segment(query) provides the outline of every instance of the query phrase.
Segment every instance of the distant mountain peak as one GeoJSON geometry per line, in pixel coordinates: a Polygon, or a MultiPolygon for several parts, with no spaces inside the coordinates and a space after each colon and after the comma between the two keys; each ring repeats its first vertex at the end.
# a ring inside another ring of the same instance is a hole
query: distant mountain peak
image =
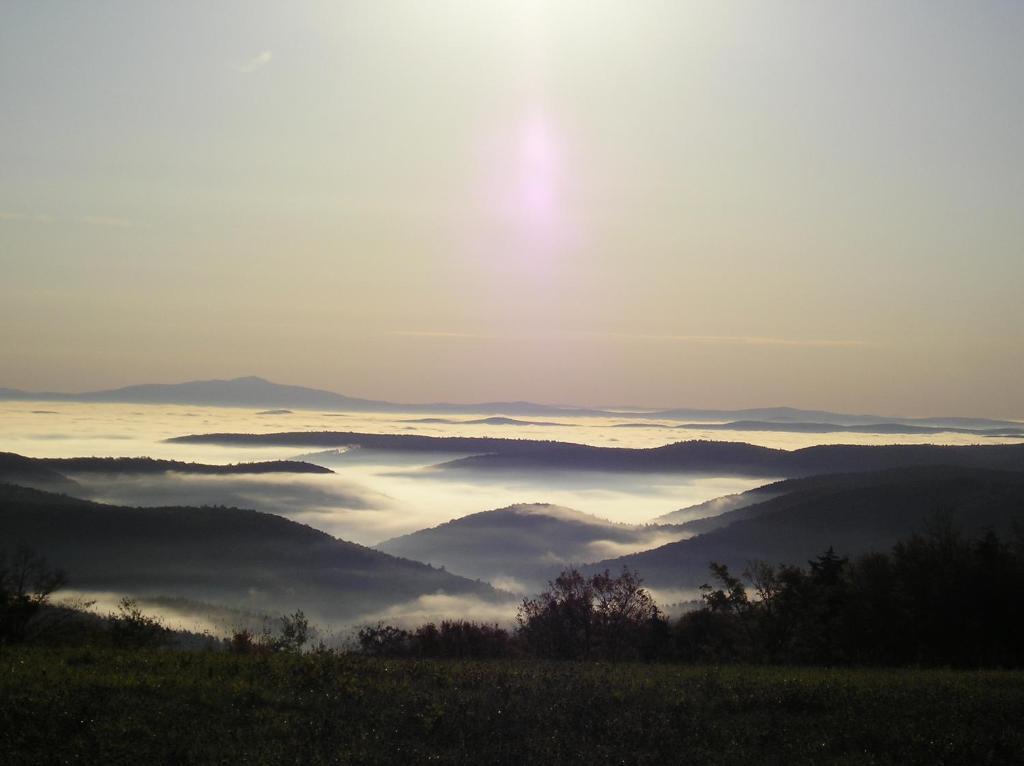
{"type": "Polygon", "coordinates": [[[1020,428],[1023,424],[1017,421],[954,417],[909,418],[856,415],[801,409],[786,406],[735,410],[675,409],[663,410],[639,409],[626,412],[579,407],[515,401],[468,404],[438,402],[430,403],[401,403],[352,397],[334,392],[301,386],[276,383],[254,374],[230,379],[194,380],[176,383],[152,383],[126,386],[115,389],[74,393],[32,392],[0,387],[0,400],[183,404],[201,406],[218,406],[372,412],[450,414],[479,414],[495,416],[494,424],[521,425],[566,425],[543,422],[514,422],[514,417],[543,418],[553,416],[613,417],[619,419],[635,417],[658,420],[721,422],[726,421],[762,421],[793,424],[819,423],[858,426],[901,423],[930,427],[951,426],[959,428],[1020,428]]]}

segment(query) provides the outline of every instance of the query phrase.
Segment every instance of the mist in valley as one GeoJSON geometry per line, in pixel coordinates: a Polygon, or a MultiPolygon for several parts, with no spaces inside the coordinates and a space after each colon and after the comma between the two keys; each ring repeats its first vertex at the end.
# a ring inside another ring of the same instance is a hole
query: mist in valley
{"type": "MultiPolygon", "coordinates": [[[[220,465],[250,461],[298,460],[330,469],[334,473],[209,475],[171,472],[140,475],[67,472],[78,496],[120,507],[225,506],[278,515],[338,538],[443,568],[450,573],[490,583],[511,596],[537,592],[564,567],[613,559],[689,538],[695,533],[673,525],[715,515],[736,506],[731,497],[771,482],[773,477],[559,470],[449,471],[437,467],[468,453],[374,449],[312,449],[290,446],[168,442],[171,438],[194,433],[264,433],[343,430],[359,433],[406,434],[548,440],[600,446],[652,447],[687,438],[740,441],[787,449],[828,442],[966,444],[979,439],[963,433],[898,434],[757,432],[668,430],[664,422],[639,420],[619,429],[610,418],[563,417],[559,421],[369,413],[320,413],[309,411],[71,402],[2,402],[6,448],[31,457],[141,456],[220,465]],[[498,509],[538,508],[511,521],[498,509]]],[[[426,593],[374,606],[367,604],[343,615],[319,593],[287,596],[289,586],[253,591],[251,598],[229,604],[214,582],[205,587],[185,568],[190,588],[175,593],[141,586],[132,592],[148,599],[188,596],[159,610],[174,624],[192,624],[194,629],[226,629],[224,617],[210,618],[218,608],[238,608],[250,625],[262,613],[284,613],[300,604],[327,631],[342,632],[357,622],[381,620],[405,624],[456,615],[504,623],[514,618],[514,608],[504,601],[458,593],[426,593]]],[[[692,586],[660,582],[657,592],[664,605],[691,603],[698,594],[692,586]]],[[[109,607],[116,592],[103,591],[97,602],[109,607]]],[[[984,443],[1013,443],[1020,440],[992,437],[984,443]]]]}

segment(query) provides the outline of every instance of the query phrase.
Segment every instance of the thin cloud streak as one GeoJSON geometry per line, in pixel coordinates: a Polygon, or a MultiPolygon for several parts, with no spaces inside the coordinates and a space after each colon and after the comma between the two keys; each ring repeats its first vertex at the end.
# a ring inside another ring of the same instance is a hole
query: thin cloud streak
{"type": "Polygon", "coordinates": [[[117,228],[131,228],[135,227],[135,223],[127,219],[99,216],[80,216],[75,219],[75,222],[86,225],[101,226],[117,228]]]}
{"type": "Polygon", "coordinates": [[[553,333],[531,335],[489,334],[437,331],[397,330],[386,333],[391,336],[421,338],[495,340],[515,341],[558,338],[565,340],[601,339],[629,341],[644,341],[722,345],[778,346],[812,348],[854,348],[871,346],[869,342],[858,339],[812,339],[751,336],[675,335],[615,333],[611,332],[553,333]]]}
{"type": "Polygon", "coordinates": [[[619,338],[630,340],[643,340],[688,343],[734,345],[756,345],[779,346],[808,347],[862,347],[870,345],[867,341],[856,339],[808,339],[753,336],[673,335],[599,333],[602,337],[619,338]]]}
{"type": "Polygon", "coordinates": [[[60,218],[45,214],[35,214],[12,211],[0,211],[0,222],[20,222],[46,224],[65,224],[69,223],[93,226],[102,226],[120,228],[136,228],[137,223],[128,219],[105,216],[83,215],[70,218],[60,218]]]}
{"type": "Polygon", "coordinates": [[[498,339],[502,336],[471,333],[436,331],[396,330],[386,333],[391,336],[408,337],[439,338],[464,339],[498,339]]]}
{"type": "Polygon", "coordinates": [[[264,50],[251,59],[241,64],[233,64],[232,67],[236,72],[243,74],[251,73],[260,69],[270,63],[273,57],[273,53],[269,50],[264,50]]]}
{"type": "Polygon", "coordinates": [[[6,211],[0,211],[0,221],[15,222],[44,223],[52,222],[53,218],[47,215],[25,213],[14,211],[6,211]]]}

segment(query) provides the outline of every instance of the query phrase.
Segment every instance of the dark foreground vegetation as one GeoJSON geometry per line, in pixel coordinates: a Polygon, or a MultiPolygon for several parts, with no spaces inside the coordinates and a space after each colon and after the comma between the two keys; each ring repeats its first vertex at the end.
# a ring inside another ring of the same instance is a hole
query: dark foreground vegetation
{"type": "Polygon", "coordinates": [[[280,619],[277,633],[240,630],[228,639],[183,640],[128,599],[106,618],[51,604],[51,597],[67,580],[39,556],[21,547],[0,561],[0,763],[347,764],[351,763],[644,764],[1008,764],[1024,762],[1024,638],[1019,598],[1024,586],[1024,538],[966,537],[937,521],[928,534],[911,537],[891,550],[850,561],[829,550],[802,567],[752,564],[742,579],[716,564],[701,607],[672,622],[662,614],[637,574],[563,572],[544,592],[521,602],[514,630],[456,619],[411,630],[379,623],[358,632],[358,651],[328,650],[300,611],[280,619]]]}
{"type": "Polygon", "coordinates": [[[843,670],[517,661],[392,660],[330,653],[249,655],[144,650],[19,648],[0,649],[0,762],[7,764],[77,763],[223,764],[468,763],[478,764],[731,763],[981,764],[1020,763],[1024,756],[1024,674],[1015,671],[843,670]]]}
{"type": "Polygon", "coordinates": [[[1019,529],[1009,542],[990,531],[973,541],[937,519],[927,534],[911,536],[887,553],[869,553],[851,561],[830,549],[803,567],[752,562],[740,579],[722,565],[711,565],[718,587],[705,586],[704,608],[684,615],[675,627],[677,657],[691,661],[739,661],[746,662],[881,665],[947,665],[963,667],[1024,667],[1024,611],[1021,607],[1024,590],[1024,539],[1019,529]]]}
{"type": "Polygon", "coordinates": [[[702,605],[672,622],[659,609],[637,574],[626,568],[616,577],[606,571],[587,576],[574,569],[565,571],[542,593],[521,603],[514,632],[458,620],[407,630],[387,625],[368,626],[358,633],[364,652],[395,657],[531,657],[545,659],[621,661],[628,660],[734,663],[882,666],[1024,667],[1024,538],[1018,530],[1008,542],[990,531],[973,540],[936,516],[928,532],[900,542],[888,552],[872,553],[850,560],[829,549],[803,567],[752,562],[740,577],[721,564],[711,564],[712,584],[704,585],[702,605]]]}

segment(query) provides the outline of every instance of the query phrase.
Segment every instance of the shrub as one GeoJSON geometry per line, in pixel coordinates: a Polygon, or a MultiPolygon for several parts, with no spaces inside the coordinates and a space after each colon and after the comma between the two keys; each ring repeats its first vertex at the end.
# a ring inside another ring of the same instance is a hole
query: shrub
{"type": "Polygon", "coordinates": [[[117,611],[108,615],[110,639],[115,646],[129,648],[150,648],[162,646],[170,643],[172,631],[164,626],[160,620],[144,614],[136,601],[128,597],[124,597],[119,602],[117,611]]]}
{"type": "Polygon", "coordinates": [[[364,653],[376,656],[403,656],[410,653],[412,642],[412,635],[409,631],[379,622],[375,625],[368,625],[360,628],[357,634],[357,638],[360,648],[364,653]]]}

